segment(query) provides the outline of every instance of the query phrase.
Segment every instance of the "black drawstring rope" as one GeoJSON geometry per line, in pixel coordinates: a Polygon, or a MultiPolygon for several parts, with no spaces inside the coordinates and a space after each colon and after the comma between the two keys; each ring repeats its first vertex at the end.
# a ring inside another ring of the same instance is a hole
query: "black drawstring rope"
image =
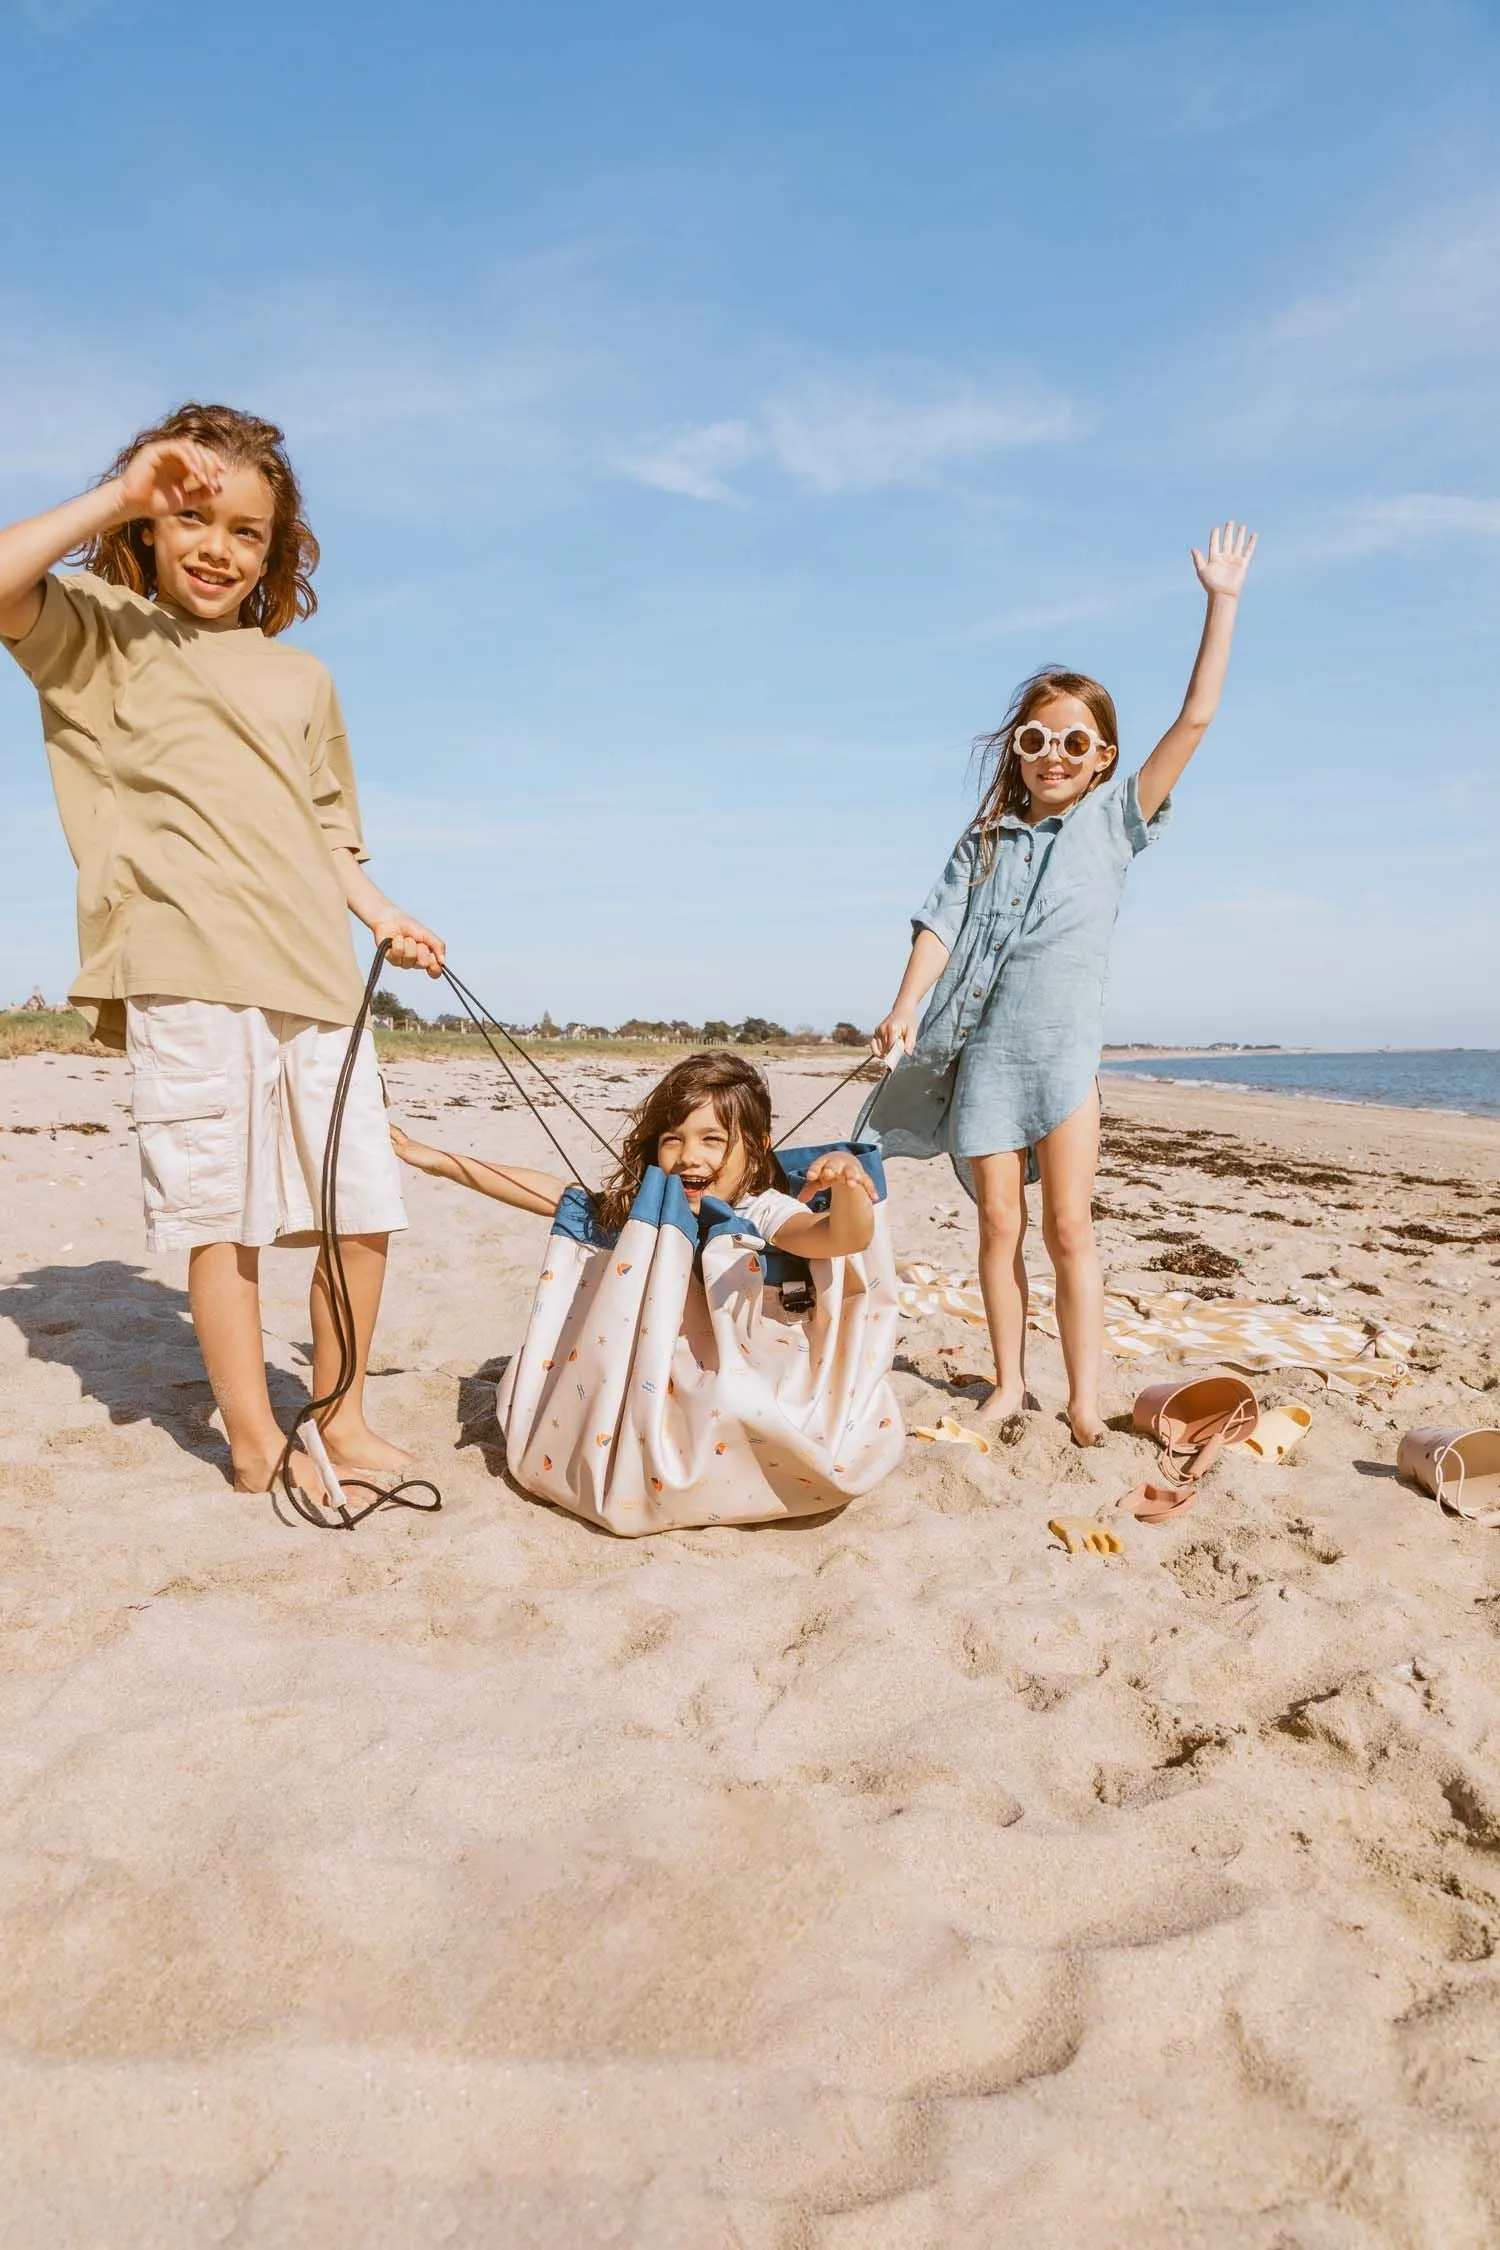
{"type": "Polygon", "coordinates": [[[335,1089],[322,1167],[320,1236],[321,1260],[339,1353],[339,1374],[330,1392],[309,1401],[296,1418],[281,1455],[273,1489],[305,1522],[330,1530],[349,1530],[382,1505],[400,1505],[430,1512],[442,1506],[440,1490],[427,1479],[407,1479],[386,1488],[367,1478],[340,1478],[330,1462],[322,1436],[322,1425],[352,1389],[357,1367],[357,1340],[352,1303],[337,1225],[337,1165],[347,1099],[380,973],[390,948],[388,940],[378,946],[335,1089]],[[301,1443],[324,1483],[330,1514],[297,1484],[291,1465],[301,1443]],[[344,1496],[349,1490],[374,1493],[366,1505],[351,1509],[344,1496]],[[430,1499],[407,1498],[407,1494],[430,1493],[430,1499]]]}
{"type": "MultiPolygon", "coordinates": [[[[321,1427],[353,1387],[358,1360],[354,1315],[337,1224],[337,1168],[345,1111],[360,1048],[390,946],[388,939],[378,945],[336,1084],[322,1166],[320,1236],[321,1258],[339,1353],[339,1372],[331,1391],[309,1401],[296,1418],[279,1461],[272,1489],[303,1520],[323,1530],[350,1530],[381,1506],[399,1505],[430,1513],[441,1507],[441,1491],[429,1479],[411,1478],[386,1487],[368,1478],[340,1478],[327,1454],[321,1427]],[[312,1499],[296,1482],[291,1465],[299,1446],[304,1447],[325,1486],[327,1508],[312,1499]],[[374,1494],[367,1504],[350,1509],[344,1495],[352,1490],[374,1494]],[[431,1498],[407,1497],[421,1492],[431,1498]]],[[[619,1155],[611,1143],[561,1089],[529,1051],[445,965],[443,975],[513,1087],[536,1118],[575,1182],[586,1185],[574,1162],[487,1027],[493,1027],[535,1071],[544,1084],[618,1163],[619,1155]]]]}
{"type": "Polygon", "coordinates": [[[791,1126],[784,1131],[773,1144],[774,1149],[779,1150],[846,1087],[865,1073],[873,1062],[880,1059],[866,1054],[855,1067],[839,1079],[829,1092],[791,1126]]]}
{"type": "Polygon", "coordinates": [[[532,1054],[490,1012],[445,965],[443,975],[517,1090],[530,1107],[576,1182],[585,1185],[580,1175],[538,1108],[490,1037],[486,1024],[492,1026],[531,1066],[548,1089],[593,1136],[617,1164],[621,1161],[620,1153],[583,1112],[578,1109],[532,1054]]]}

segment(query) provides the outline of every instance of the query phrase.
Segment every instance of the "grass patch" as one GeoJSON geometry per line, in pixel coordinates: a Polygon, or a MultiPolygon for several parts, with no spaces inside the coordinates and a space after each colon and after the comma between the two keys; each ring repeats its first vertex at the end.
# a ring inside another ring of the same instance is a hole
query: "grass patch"
{"type": "MultiPolygon", "coordinates": [[[[579,1040],[526,1038],[522,1044],[547,1067],[556,1060],[580,1059],[614,1063],[633,1062],[667,1066],[698,1050],[681,1043],[618,1039],[579,1040]]],[[[466,1034],[427,1029],[375,1031],[377,1051],[382,1061],[467,1059],[486,1064],[491,1060],[486,1042],[476,1031],[466,1034]]],[[[787,1042],[732,1048],[760,1060],[819,1060],[849,1070],[858,1058],[857,1052],[827,1044],[787,1042]]],[[[492,1030],[491,1036],[504,1054],[524,1070],[513,1049],[492,1030]]]]}
{"type": "MultiPolygon", "coordinates": [[[[0,1060],[46,1052],[104,1055],[117,1052],[94,1044],[83,1019],[74,1009],[0,1011],[0,1060]]],[[[545,1067],[555,1060],[584,1059],[610,1063],[633,1062],[664,1066],[681,1059],[694,1050],[685,1045],[643,1040],[570,1040],[525,1040],[545,1067]]],[[[375,1031],[378,1056],[384,1061],[469,1060],[493,1066],[485,1041],[477,1034],[424,1029],[375,1031]]],[[[851,1069],[858,1053],[843,1047],[790,1040],[735,1049],[760,1060],[819,1061],[834,1069],[851,1069]]],[[[505,1054],[518,1063],[513,1050],[492,1033],[505,1054]]]]}
{"type": "Polygon", "coordinates": [[[108,1052],[93,1042],[84,1020],[74,1009],[0,1011],[0,1059],[47,1052],[91,1054],[101,1056],[108,1052]]]}

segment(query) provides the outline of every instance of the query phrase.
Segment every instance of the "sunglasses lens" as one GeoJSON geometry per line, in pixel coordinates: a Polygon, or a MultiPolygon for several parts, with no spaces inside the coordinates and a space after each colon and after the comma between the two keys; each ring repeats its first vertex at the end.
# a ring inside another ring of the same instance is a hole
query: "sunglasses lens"
{"type": "Polygon", "coordinates": [[[1076,762],[1082,762],[1092,746],[1092,738],[1085,729],[1073,729],[1068,731],[1064,737],[1062,745],[1064,756],[1076,762]]]}
{"type": "Polygon", "coordinates": [[[1048,738],[1045,730],[1037,724],[1028,724],[1018,730],[1014,739],[1017,753],[1023,759],[1034,760],[1040,758],[1045,750],[1048,738]]]}

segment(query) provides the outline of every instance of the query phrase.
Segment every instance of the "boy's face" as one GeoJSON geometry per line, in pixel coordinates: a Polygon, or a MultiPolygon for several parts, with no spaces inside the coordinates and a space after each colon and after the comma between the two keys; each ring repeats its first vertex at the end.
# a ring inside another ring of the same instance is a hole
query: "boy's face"
{"type": "Polygon", "coordinates": [[[145,525],[142,536],[154,545],[158,599],[203,623],[234,627],[241,607],[263,574],[268,556],[274,516],[274,498],[263,474],[251,465],[226,466],[220,490],[194,506],[145,525]]]}
{"type": "Polygon", "coordinates": [[[721,1122],[711,1101],[694,1109],[680,1124],[659,1136],[655,1161],[662,1171],[678,1178],[696,1215],[705,1194],[711,1194],[725,1202],[734,1202],[748,1170],[742,1145],[721,1122]]]}

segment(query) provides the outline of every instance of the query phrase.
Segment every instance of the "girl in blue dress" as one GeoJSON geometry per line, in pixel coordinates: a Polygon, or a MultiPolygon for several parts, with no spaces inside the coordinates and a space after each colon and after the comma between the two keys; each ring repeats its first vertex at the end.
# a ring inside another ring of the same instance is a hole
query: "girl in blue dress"
{"type": "Polygon", "coordinates": [[[1181,712],[1136,775],[1120,775],[1115,705],[1103,686],[1081,674],[1046,670],[1022,683],[999,730],[984,740],[985,774],[976,815],[913,924],[914,942],[898,995],[873,1037],[877,1054],[905,1056],[860,1119],[889,1155],[948,1155],[978,1205],[980,1279],[998,1376],[980,1416],[1000,1420],[1026,1405],[1025,1181],[1041,1179],[1044,1241],[1055,1270],[1057,1317],[1069,1385],[1067,1419],[1079,1446],[1104,1442],[1098,1390],[1103,1343],[1103,1285],[1093,1236],[1092,1196],[1099,1141],[1098,1068],[1108,950],[1128,867],[1170,816],[1169,796],[1216,713],[1255,537],[1231,521],[1191,556],[1208,601],[1205,626],[1181,712]]]}

